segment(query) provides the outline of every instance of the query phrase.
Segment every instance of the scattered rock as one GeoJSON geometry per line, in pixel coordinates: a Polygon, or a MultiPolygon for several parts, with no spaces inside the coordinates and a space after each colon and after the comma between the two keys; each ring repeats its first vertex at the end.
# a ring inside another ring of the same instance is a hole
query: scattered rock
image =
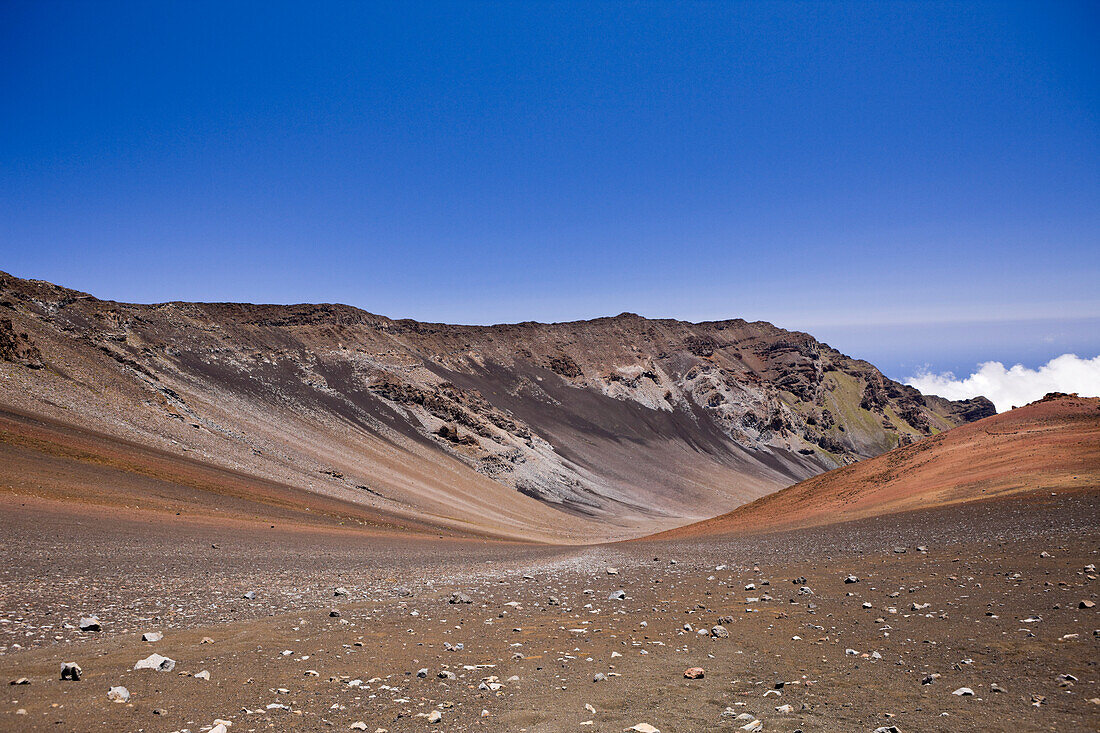
{"type": "Polygon", "coordinates": [[[96,632],[101,631],[101,623],[97,616],[82,617],[79,622],[79,627],[81,631],[85,631],[96,632]]]}
{"type": "Polygon", "coordinates": [[[142,635],[142,641],[147,642],[155,642],[159,641],[163,638],[163,634],[160,632],[155,631],[151,632],[147,632],[142,635]]]}
{"type": "Polygon", "coordinates": [[[169,658],[155,653],[148,657],[137,662],[134,667],[134,670],[147,669],[152,669],[160,671],[171,671],[175,668],[176,661],[169,658]]]}
{"type": "Polygon", "coordinates": [[[61,680],[79,681],[81,679],[82,671],[81,667],[77,664],[72,662],[66,662],[61,664],[61,680]]]}
{"type": "Polygon", "coordinates": [[[691,679],[699,679],[705,677],[705,670],[700,667],[692,667],[684,670],[684,678],[691,679]]]}
{"type": "Polygon", "coordinates": [[[971,688],[965,687],[960,687],[952,692],[953,695],[958,696],[972,696],[975,694],[971,688]]]}
{"type": "Polygon", "coordinates": [[[131,695],[127,688],[123,686],[114,686],[109,689],[107,695],[112,702],[121,703],[129,702],[131,695]]]}

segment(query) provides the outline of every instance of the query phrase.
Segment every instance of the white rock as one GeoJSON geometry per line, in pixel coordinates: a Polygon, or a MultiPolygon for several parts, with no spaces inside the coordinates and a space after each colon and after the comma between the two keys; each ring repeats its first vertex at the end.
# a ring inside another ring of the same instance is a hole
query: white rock
{"type": "Polygon", "coordinates": [[[130,694],[126,687],[120,686],[114,686],[109,689],[107,695],[110,700],[117,703],[127,703],[130,699],[130,694]]]}
{"type": "Polygon", "coordinates": [[[155,653],[148,657],[137,662],[134,667],[135,670],[144,669],[153,669],[161,671],[170,671],[175,668],[176,661],[169,658],[155,653]]]}
{"type": "Polygon", "coordinates": [[[972,696],[975,694],[971,688],[965,687],[961,687],[955,690],[954,690],[952,694],[958,696],[972,696]]]}

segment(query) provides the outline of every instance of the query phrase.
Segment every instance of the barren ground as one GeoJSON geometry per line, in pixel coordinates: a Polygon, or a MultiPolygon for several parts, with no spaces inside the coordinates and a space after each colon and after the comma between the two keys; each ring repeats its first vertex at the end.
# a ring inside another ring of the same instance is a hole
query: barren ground
{"type": "Polygon", "coordinates": [[[1098,501],[1094,490],[1054,496],[1049,492],[774,534],[566,548],[307,527],[190,520],[149,522],[140,512],[98,513],[18,501],[4,504],[0,537],[0,680],[30,679],[28,685],[6,686],[0,721],[3,730],[202,731],[219,718],[232,721],[231,731],[347,729],[361,720],[369,731],[618,731],[645,721],[664,731],[736,730],[758,717],[765,731],[870,731],[895,724],[900,731],[1023,730],[1096,730],[1100,725],[1097,610],[1078,607],[1096,596],[1098,501]],[[132,670],[134,663],[156,651],[177,661],[173,671],[132,670]],[[729,639],[685,632],[684,624],[709,631],[725,615],[729,639]],[[79,682],[59,681],[60,664],[72,660],[84,669],[79,682]],[[82,632],[72,627],[87,614],[99,615],[102,632],[82,632]],[[109,702],[108,687],[127,686],[130,703],[109,702]],[[704,679],[686,680],[682,672],[693,665],[705,668],[704,679]],[[467,593],[472,604],[448,604],[453,591],[467,593]],[[161,642],[141,642],[144,631],[163,631],[161,642]],[[443,719],[433,725],[426,716],[436,709],[443,719]],[[951,694],[965,685],[974,696],[951,694]],[[608,599],[621,588],[626,600],[608,599]]]}

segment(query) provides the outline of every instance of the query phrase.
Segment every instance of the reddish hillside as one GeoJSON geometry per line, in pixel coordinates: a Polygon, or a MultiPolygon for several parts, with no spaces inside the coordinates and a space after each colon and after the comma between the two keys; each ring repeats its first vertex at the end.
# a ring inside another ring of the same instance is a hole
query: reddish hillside
{"type": "Polygon", "coordinates": [[[1031,492],[1097,491],[1100,487],[1100,399],[1057,394],[1023,407],[977,421],[896,449],[872,459],[824,473],[757,500],[721,516],[653,536],[661,539],[805,527],[1031,492]]]}

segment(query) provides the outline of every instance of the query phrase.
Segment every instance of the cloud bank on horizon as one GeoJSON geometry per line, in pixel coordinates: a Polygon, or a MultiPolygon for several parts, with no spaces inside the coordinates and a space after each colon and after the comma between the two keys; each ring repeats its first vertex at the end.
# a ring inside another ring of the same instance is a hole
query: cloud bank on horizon
{"type": "Polygon", "coordinates": [[[962,379],[957,379],[952,372],[936,373],[922,372],[906,382],[926,394],[933,394],[953,400],[970,398],[983,395],[991,400],[999,412],[1037,400],[1050,392],[1076,392],[1083,396],[1100,396],[1100,355],[1090,359],[1078,357],[1074,354],[1063,354],[1036,369],[1029,369],[1019,363],[1007,369],[1002,362],[991,361],[980,364],[977,371],[962,379]]]}

